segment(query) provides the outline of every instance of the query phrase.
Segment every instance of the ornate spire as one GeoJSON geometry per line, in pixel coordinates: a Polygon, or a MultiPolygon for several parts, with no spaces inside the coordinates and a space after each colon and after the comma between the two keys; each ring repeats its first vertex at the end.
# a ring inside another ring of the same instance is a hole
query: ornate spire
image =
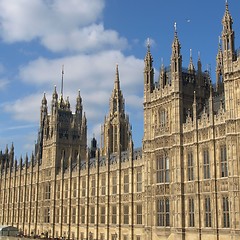
{"type": "Polygon", "coordinates": [[[149,101],[150,95],[150,94],[153,90],[154,86],[154,75],[153,62],[153,58],[151,54],[150,47],[150,40],[148,40],[147,43],[147,52],[144,61],[145,65],[144,70],[144,101],[149,101]]]}
{"type": "Polygon", "coordinates": [[[76,101],[76,112],[75,110],[76,114],[80,114],[78,113],[82,114],[82,99],[80,94],[80,90],[78,90],[78,95],[76,101]]]}
{"type": "Polygon", "coordinates": [[[172,72],[177,72],[179,71],[181,66],[180,67],[181,57],[180,51],[181,47],[178,39],[177,32],[177,26],[175,22],[174,27],[174,39],[172,45],[172,53],[171,60],[172,72]]]}
{"type": "Polygon", "coordinates": [[[70,110],[70,105],[69,96],[67,96],[66,103],[65,103],[67,110],[70,110]]]}
{"type": "Polygon", "coordinates": [[[223,25],[225,25],[225,24],[230,26],[231,28],[233,21],[232,17],[229,11],[228,4],[227,0],[225,6],[225,11],[222,21],[223,25]]]}
{"type": "Polygon", "coordinates": [[[190,49],[190,62],[188,68],[188,70],[190,73],[194,73],[195,71],[195,70],[192,57],[192,49],[190,49]]]}
{"type": "Polygon", "coordinates": [[[222,33],[222,40],[224,55],[224,59],[226,60],[230,60],[230,63],[233,59],[234,61],[234,54],[235,50],[234,43],[234,32],[232,27],[233,21],[233,20],[228,8],[228,3],[226,0],[225,12],[222,21],[223,28],[222,33]]]}
{"type": "Polygon", "coordinates": [[[118,65],[116,65],[116,76],[115,78],[114,87],[110,101],[110,113],[113,114],[116,112],[120,112],[119,113],[123,112],[124,114],[124,101],[123,96],[121,91],[120,86],[119,74],[118,65]]]}
{"type": "Polygon", "coordinates": [[[120,87],[119,75],[118,64],[116,64],[116,74],[114,88],[116,91],[119,91],[120,87]]]}
{"type": "Polygon", "coordinates": [[[216,57],[217,63],[217,67],[218,69],[221,65],[222,68],[223,60],[223,56],[221,42],[221,37],[219,36],[218,50],[217,59],[216,57]]]}
{"type": "Polygon", "coordinates": [[[54,87],[54,90],[52,96],[52,113],[54,113],[55,115],[56,111],[57,107],[58,109],[58,96],[56,88],[56,84],[54,87]]]}
{"type": "Polygon", "coordinates": [[[177,25],[175,21],[174,26],[174,40],[172,46],[172,56],[178,56],[180,55],[180,51],[181,47],[179,41],[177,31],[177,25]]]}
{"type": "Polygon", "coordinates": [[[202,71],[202,65],[201,61],[200,52],[198,52],[198,60],[197,65],[198,69],[198,73],[201,73],[202,71]]]}
{"type": "Polygon", "coordinates": [[[116,68],[116,76],[114,86],[110,100],[110,107],[109,112],[106,118],[105,119],[104,125],[102,130],[103,138],[102,137],[103,143],[103,147],[102,152],[104,155],[108,153],[109,150],[111,152],[109,153],[118,152],[121,147],[122,152],[123,151],[127,150],[127,144],[129,137],[128,128],[129,124],[129,120],[126,114],[125,113],[125,103],[122,92],[120,88],[120,84],[118,66],[116,68]]]}
{"type": "Polygon", "coordinates": [[[56,84],[54,87],[53,96],[52,94],[52,99],[57,100],[58,98],[57,90],[56,89],[56,84]]]}
{"type": "Polygon", "coordinates": [[[221,37],[219,36],[218,52],[216,58],[216,91],[220,93],[223,89],[223,55],[221,43],[221,37]]]}
{"type": "Polygon", "coordinates": [[[42,106],[47,106],[47,104],[46,93],[44,92],[42,100],[42,106]]]}
{"type": "Polygon", "coordinates": [[[150,47],[150,40],[148,37],[147,42],[147,52],[145,58],[145,71],[150,71],[152,68],[153,59],[151,54],[150,47]]]}
{"type": "Polygon", "coordinates": [[[84,111],[83,120],[82,122],[85,127],[87,124],[87,122],[86,113],[84,111]]]}

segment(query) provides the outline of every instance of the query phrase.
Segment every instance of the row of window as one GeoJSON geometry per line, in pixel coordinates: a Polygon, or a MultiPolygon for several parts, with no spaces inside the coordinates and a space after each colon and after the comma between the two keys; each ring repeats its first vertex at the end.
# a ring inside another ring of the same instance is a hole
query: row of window
{"type": "MultiPolygon", "coordinates": [[[[170,226],[170,208],[169,199],[165,198],[167,199],[161,199],[157,200],[157,204],[156,208],[157,210],[156,221],[156,225],[158,226],[167,227],[165,226],[170,226]]],[[[225,228],[229,228],[230,226],[230,218],[229,201],[228,197],[223,197],[222,200],[222,227],[225,228]]],[[[206,197],[204,200],[204,226],[207,227],[212,227],[212,212],[211,201],[210,197],[206,197]]],[[[191,227],[195,227],[195,214],[194,199],[189,197],[188,202],[188,226],[191,227]]]]}
{"type": "MultiPolygon", "coordinates": [[[[170,226],[170,203],[168,198],[159,198],[156,203],[156,225],[164,227],[170,226]]],[[[213,221],[211,199],[209,196],[204,198],[203,206],[204,226],[207,227],[212,227],[212,221],[213,221]]],[[[222,210],[222,222],[221,226],[225,228],[230,228],[230,217],[229,198],[225,195],[222,199],[222,205],[220,206],[222,210]]],[[[195,227],[195,202],[193,198],[189,198],[187,207],[188,209],[188,214],[187,221],[189,227],[195,227]]],[[[141,204],[137,204],[134,211],[135,217],[135,224],[143,224],[143,209],[141,204]]],[[[129,224],[130,210],[128,205],[124,205],[122,208],[122,218],[121,220],[123,224],[129,224]]],[[[20,224],[23,220],[23,217],[28,220],[29,216],[29,211],[23,211],[23,209],[19,209],[18,214],[14,214],[14,222],[20,221],[20,224]]],[[[118,213],[117,210],[117,206],[113,205],[110,209],[110,220],[111,224],[118,224],[117,217],[118,213]]],[[[105,206],[100,206],[99,211],[99,224],[106,224],[106,210],[105,206]]],[[[89,221],[91,224],[95,224],[96,218],[96,210],[95,206],[90,206],[89,213],[89,221]]],[[[47,207],[42,210],[43,212],[43,216],[42,220],[46,223],[50,223],[50,209],[51,208],[47,207]]],[[[80,209],[80,223],[85,224],[87,219],[86,218],[86,209],[83,205],[80,209]]],[[[77,211],[75,206],[71,210],[71,223],[76,225],[77,221],[77,211]]],[[[68,208],[64,207],[63,209],[62,222],[64,223],[68,223],[68,208]]],[[[7,215],[7,211],[5,211],[3,222],[8,222],[7,219],[12,219],[13,213],[11,210],[7,215]]],[[[60,210],[61,209],[57,208],[55,214],[55,223],[60,223],[60,210]]],[[[35,220],[35,212],[34,208],[31,212],[31,222],[33,223],[35,220]]],[[[39,211],[38,211],[39,218],[41,215],[39,211]]]]}
{"type": "MultiPolygon", "coordinates": [[[[169,174],[169,159],[167,156],[163,155],[158,155],[156,158],[156,182],[159,183],[169,183],[170,179],[169,174]]],[[[220,177],[228,177],[228,166],[226,150],[226,146],[222,146],[220,149],[220,177]]],[[[203,153],[203,179],[210,179],[211,177],[211,170],[210,172],[211,167],[210,163],[209,150],[204,148],[203,153]]],[[[189,181],[193,181],[194,179],[194,161],[193,154],[194,153],[190,152],[187,155],[187,180],[189,181]]]]}
{"type": "MultiPolygon", "coordinates": [[[[125,224],[129,224],[129,218],[130,216],[129,207],[130,206],[127,205],[123,206],[123,216],[122,223],[125,224]]],[[[106,210],[105,206],[101,206],[99,209],[99,223],[101,224],[105,224],[106,222],[106,210]]],[[[140,204],[136,206],[136,220],[135,224],[142,224],[142,205],[140,204]]],[[[96,219],[95,218],[96,214],[96,210],[95,206],[90,206],[89,213],[89,223],[91,224],[95,224],[96,219]]],[[[117,206],[115,205],[111,207],[111,214],[110,218],[111,224],[117,224],[117,206]]],[[[80,219],[80,223],[85,224],[86,222],[86,209],[85,207],[81,207],[80,212],[81,210],[80,219]]],[[[71,211],[71,223],[74,224],[77,222],[76,219],[77,215],[76,208],[72,208],[71,211]]],[[[63,223],[67,223],[68,221],[68,210],[67,208],[63,208],[63,223]]],[[[60,209],[56,209],[55,219],[55,223],[59,223],[60,221],[60,209]]],[[[44,219],[48,220],[47,223],[49,223],[50,219],[48,218],[49,214],[48,216],[49,211],[47,209],[45,213],[44,211],[44,219]]]]}
{"type": "MultiPolygon", "coordinates": [[[[110,240],[115,240],[119,239],[118,236],[118,234],[116,233],[112,234],[111,233],[111,237],[110,240]]],[[[94,240],[95,238],[94,239],[94,235],[91,231],[89,234],[89,240],[94,240]]],[[[106,239],[104,233],[100,233],[100,238],[98,239],[103,240],[105,240],[106,239]]],[[[123,240],[130,240],[130,239],[129,235],[125,235],[124,233],[123,238],[123,240]]],[[[84,237],[84,233],[81,233],[80,236],[80,240],[85,240],[86,238],[84,237]]],[[[141,236],[140,235],[136,235],[134,239],[135,240],[141,240],[141,236]]],[[[74,239],[74,237],[71,238],[74,239]]]]}
{"type": "MultiPolygon", "coordinates": [[[[24,202],[22,201],[28,202],[30,199],[30,187],[26,187],[26,194],[24,200],[24,195],[25,189],[23,186],[20,191],[20,197],[19,194],[18,188],[16,188],[15,195],[13,199],[13,191],[9,192],[9,198],[8,195],[8,190],[5,194],[5,197],[0,200],[1,203],[5,198],[5,203],[10,202],[19,202],[17,201],[24,202]]],[[[42,199],[47,199],[45,200],[51,199],[51,183],[49,182],[43,186],[42,193],[39,188],[39,193],[38,197],[40,201],[42,194],[42,199]]],[[[142,172],[137,170],[136,177],[136,182],[135,186],[136,192],[142,192],[142,172]]],[[[101,173],[100,182],[100,193],[103,197],[106,193],[106,175],[101,173]]],[[[114,172],[111,177],[112,184],[111,185],[111,194],[117,194],[117,176],[114,172]]],[[[123,187],[123,193],[129,193],[129,174],[125,172],[124,176],[123,187]]],[[[90,188],[90,195],[95,197],[96,191],[96,183],[95,176],[91,176],[90,188]]],[[[81,183],[82,191],[81,189],[82,197],[86,197],[86,178],[84,176],[81,183]]],[[[77,182],[75,179],[72,184],[72,197],[75,198],[77,197],[77,182]]],[[[65,183],[64,185],[63,198],[69,198],[69,184],[65,183]]],[[[61,199],[61,190],[60,183],[57,183],[56,188],[56,199],[61,199]]],[[[34,202],[36,196],[35,187],[32,187],[31,198],[34,202]]]]}

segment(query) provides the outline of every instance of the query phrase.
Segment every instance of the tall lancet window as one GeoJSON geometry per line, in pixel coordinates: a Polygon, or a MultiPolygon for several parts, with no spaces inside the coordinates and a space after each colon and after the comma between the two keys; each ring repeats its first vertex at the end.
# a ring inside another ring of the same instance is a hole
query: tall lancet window
{"type": "Polygon", "coordinates": [[[220,152],[221,168],[221,177],[227,177],[228,175],[228,169],[227,156],[226,147],[225,145],[220,148],[220,152]]]}
{"type": "Polygon", "coordinates": [[[170,168],[169,163],[169,159],[168,157],[164,155],[159,155],[161,156],[157,156],[156,161],[156,182],[159,183],[169,183],[170,179],[169,172],[170,168]]]}
{"type": "Polygon", "coordinates": [[[193,158],[193,154],[192,152],[188,152],[188,171],[187,173],[188,181],[192,181],[194,178],[194,169],[193,158]]]}
{"type": "Polygon", "coordinates": [[[203,167],[204,173],[203,171],[204,177],[204,179],[209,179],[210,177],[210,164],[209,153],[208,149],[205,149],[203,152],[203,167]]]}
{"type": "Polygon", "coordinates": [[[159,114],[159,123],[161,128],[164,128],[166,126],[167,120],[167,113],[165,109],[160,109],[159,114]]]}

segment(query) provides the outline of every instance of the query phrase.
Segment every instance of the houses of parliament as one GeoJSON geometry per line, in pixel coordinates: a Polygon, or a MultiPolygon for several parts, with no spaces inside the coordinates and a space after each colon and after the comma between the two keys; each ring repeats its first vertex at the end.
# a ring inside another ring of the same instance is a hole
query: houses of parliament
{"type": "Polygon", "coordinates": [[[129,117],[125,112],[125,101],[121,90],[118,66],[109,105],[109,111],[102,126],[102,143],[99,149],[96,139],[92,139],[90,148],[87,144],[87,119],[83,109],[82,99],[79,91],[76,100],[76,106],[71,107],[68,99],[64,99],[62,93],[59,97],[55,87],[50,103],[43,95],[40,111],[40,122],[38,138],[33,155],[14,160],[14,145],[0,152],[0,225],[14,225],[26,235],[44,235],[53,238],[104,240],[210,240],[240,239],[240,54],[235,48],[233,21],[227,2],[222,22],[223,26],[216,59],[216,81],[213,85],[208,71],[203,71],[200,56],[195,68],[191,55],[189,65],[186,69],[182,65],[181,47],[176,28],[174,33],[170,66],[161,66],[158,81],[154,80],[153,58],[148,44],[143,74],[144,88],[143,104],[144,134],[141,148],[134,148],[129,117]]]}

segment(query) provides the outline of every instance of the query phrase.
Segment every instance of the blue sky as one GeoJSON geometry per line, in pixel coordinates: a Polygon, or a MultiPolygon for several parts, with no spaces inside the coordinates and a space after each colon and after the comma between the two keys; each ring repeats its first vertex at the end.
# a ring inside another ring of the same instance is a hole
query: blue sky
{"type": "MultiPolygon", "coordinates": [[[[203,69],[211,69],[212,80],[215,81],[215,61],[218,45],[218,37],[221,33],[222,27],[221,22],[225,8],[225,0],[170,0],[166,1],[160,0],[67,0],[17,0],[0,0],[0,149],[4,150],[7,144],[14,143],[17,158],[32,151],[37,136],[41,99],[45,91],[50,106],[52,92],[55,84],[59,93],[61,81],[61,70],[63,63],[65,68],[64,81],[64,97],[69,96],[72,108],[74,110],[78,89],[80,89],[88,122],[88,134],[89,140],[94,133],[98,139],[100,132],[100,127],[108,111],[109,101],[115,76],[115,64],[119,64],[121,86],[126,102],[126,110],[130,117],[130,121],[132,125],[134,142],[136,147],[141,146],[143,127],[142,97],[143,91],[143,61],[146,51],[146,38],[151,38],[151,49],[156,70],[156,80],[162,58],[166,66],[170,63],[171,48],[174,32],[173,24],[177,21],[177,29],[182,48],[183,66],[187,67],[189,62],[189,52],[191,48],[195,65],[200,51],[203,69]]],[[[229,9],[234,21],[236,48],[240,47],[240,0],[229,0],[229,9]]]]}

